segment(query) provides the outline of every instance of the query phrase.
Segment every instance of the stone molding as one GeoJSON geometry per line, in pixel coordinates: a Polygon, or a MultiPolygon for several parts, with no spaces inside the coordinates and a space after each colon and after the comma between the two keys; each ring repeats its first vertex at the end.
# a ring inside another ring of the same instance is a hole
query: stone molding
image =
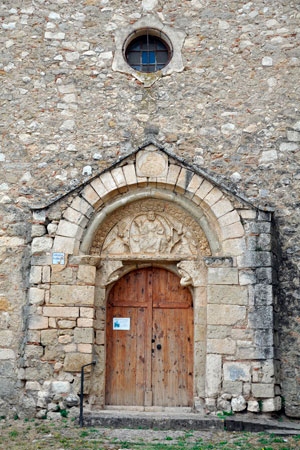
{"type": "Polygon", "coordinates": [[[170,75],[176,72],[182,72],[184,69],[181,53],[182,48],[186,34],[185,32],[163,24],[158,18],[153,15],[146,15],[130,26],[117,30],[115,36],[115,52],[112,67],[113,70],[131,75],[144,84],[145,87],[150,87],[162,76],[170,75]],[[145,73],[139,72],[131,68],[125,60],[124,55],[124,45],[128,37],[140,29],[154,29],[162,32],[167,37],[172,50],[172,57],[169,63],[161,71],[153,73],[145,73]]]}

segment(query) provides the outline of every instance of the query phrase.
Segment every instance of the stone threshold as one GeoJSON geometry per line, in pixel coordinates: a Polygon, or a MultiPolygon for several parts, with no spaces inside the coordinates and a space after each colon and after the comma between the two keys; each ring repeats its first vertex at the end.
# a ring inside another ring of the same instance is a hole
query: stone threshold
{"type": "Polygon", "coordinates": [[[261,417],[254,418],[244,415],[239,417],[217,416],[204,416],[198,413],[192,412],[190,408],[167,408],[163,411],[151,410],[153,411],[138,410],[139,407],[123,407],[110,408],[98,411],[86,411],[84,414],[84,427],[132,428],[136,429],[138,428],[168,430],[208,430],[213,429],[231,431],[262,432],[273,433],[277,435],[300,435],[300,423],[289,421],[280,422],[271,418],[261,417]]]}

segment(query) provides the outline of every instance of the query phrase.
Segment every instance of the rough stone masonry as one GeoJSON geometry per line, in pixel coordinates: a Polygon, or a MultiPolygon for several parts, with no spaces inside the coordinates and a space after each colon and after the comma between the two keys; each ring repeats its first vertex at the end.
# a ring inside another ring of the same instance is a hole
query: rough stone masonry
{"type": "MultiPolygon", "coordinates": [[[[1,413],[36,414],[55,411],[60,401],[71,407],[77,404],[79,377],[71,375],[84,358],[67,360],[64,373],[55,348],[64,345],[73,354],[76,345],[89,363],[94,342],[103,348],[103,315],[94,316],[91,297],[92,283],[100,291],[93,277],[96,265],[70,260],[63,273],[56,272],[50,264],[54,236],[62,225],[61,217],[72,202],[80,202],[68,211],[70,222],[76,223],[78,212],[85,210],[86,222],[82,229],[88,226],[93,199],[86,205],[78,193],[96,175],[153,138],[165,150],[226,188],[230,194],[248,198],[258,215],[241,217],[249,250],[262,253],[272,251],[275,256],[272,271],[267,263],[251,272],[245,284],[253,287],[264,306],[269,302],[271,285],[274,302],[274,347],[276,366],[264,369],[227,363],[220,367],[222,348],[211,347],[207,375],[212,387],[233,378],[240,384],[228,387],[231,397],[220,391],[207,396],[206,410],[232,408],[236,411],[259,410],[257,405],[269,386],[272,405],[265,404],[265,410],[279,409],[281,397],[285,413],[291,417],[300,417],[300,366],[299,362],[300,312],[299,302],[300,230],[299,194],[300,188],[299,154],[300,144],[299,83],[300,49],[300,4],[296,1],[215,1],[207,0],[177,1],[51,0],[2,0],[0,7],[1,52],[0,69],[1,84],[0,199],[1,214],[0,257],[0,397],[1,413]],[[133,29],[161,24],[173,40],[176,59],[182,57],[182,68],[153,78],[136,76],[129,70],[121,70],[116,60],[118,38],[133,29]],[[59,306],[49,305],[52,290],[55,299],[55,285],[69,285],[74,282],[84,291],[85,303],[65,307],[64,317],[56,316],[59,306]],[[38,313],[40,322],[30,322],[33,310],[38,313]],[[262,213],[265,206],[274,211],[270,228],[270,213],[262,213]],[[247,386],[250,382],[256,385],[252,398],[247,386]],[[93,319],[102,326],[91,328],[93,319]]],[[[223,335],[211,339],[210,346],[220,346],[229,331],[224,323],[223,335]]],[[[242,293],[233,307],[237,314],[243,314],[243,297],[242,293]]],[[[73,230],[60,230],[57,235],[72,239],[73,230]]],[[[266,325],[273,318],[269,307],[265,316],[266,325]]],[[[268,340],[268,331],[259,332],[264,343],[268,340]]],[[[234,210],[248,209],[235,203],[234,210]]],[[[68,248],[58,249],[72,254],[68,248]]],[[[238,330],[234,341],[239,342],[238,330]]]]}

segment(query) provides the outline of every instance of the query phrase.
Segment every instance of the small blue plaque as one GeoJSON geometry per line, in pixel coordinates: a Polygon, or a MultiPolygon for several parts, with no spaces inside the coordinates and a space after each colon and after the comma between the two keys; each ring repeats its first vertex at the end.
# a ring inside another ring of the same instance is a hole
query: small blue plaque
{"type": "Polygon", "coordinates": [[[63,253],[57,252],[52,254],[52,264],[55,265],[64,265],[65,263],[65,254],[63,253]]]}

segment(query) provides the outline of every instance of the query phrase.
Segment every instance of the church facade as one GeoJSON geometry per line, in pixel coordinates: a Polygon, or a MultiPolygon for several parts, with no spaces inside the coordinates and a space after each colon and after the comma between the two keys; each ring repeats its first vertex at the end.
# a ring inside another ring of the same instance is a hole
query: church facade
{"type": "Polygon", "coordinates": [[[300,61],[297,43],[300,27],[300,7],[282,2],[215,2],[194,0],[182,3],[147,0],[133,2],[98,0],[49,2],[42,0],[1,4],[3,49],[1,73],[2,85],[1,200],[0,394],[0,411],[27,416],[52,416],[59,404],[77,411],[81,366],[86,365],[85,405],[95,410],[120,406],[148,410],[179,407],[209,415],[221,411],[264,413],[283,411],[290,417],[300,417],[299,391],[299,168],[300,126],[297,77],[300,61]]]}

